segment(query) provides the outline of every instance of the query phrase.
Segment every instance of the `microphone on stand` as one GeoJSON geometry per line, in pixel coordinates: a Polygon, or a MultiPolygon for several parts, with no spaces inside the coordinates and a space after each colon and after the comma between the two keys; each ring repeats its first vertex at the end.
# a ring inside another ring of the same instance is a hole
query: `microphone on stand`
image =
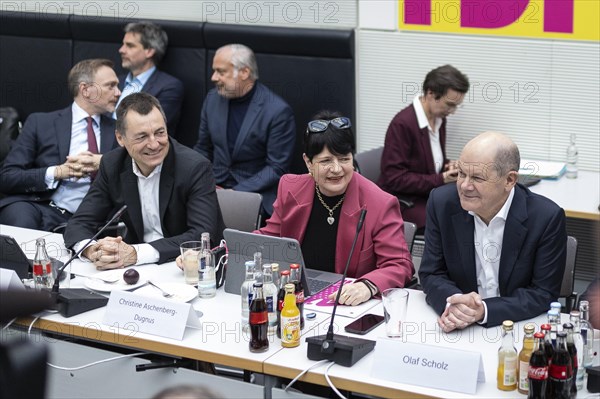
{"type": "Polygon", "coordinates": [[[348,258],[343,274],[340,286],[337,293],[327,334],[314,337],[305,338],[308,345],[307,357],[311,360],[322,360],[327,359],[343,366],[350,367],[367,354],[375,347],[375,341],[339,335],[334,335],[334,319],[342,290],[358,236],[363,225],[367,211],[366,209],[362,209],[348,258]]]}
{"type": "Polygon", "coordinates": [[[90,243],[97,239],[104,231],[104,230],[116,220],[121,217],[127,208],[127,205],[123,205],[103,227],[91,238],[58,270],[56,279],[52,288],[52,295],[56,297],[57,311],[64,317],[69,317],[91,310],[104,306],[108,303],[108,298],[96,293],[90,291],[86,289],[65,289],[59,290],[59,281],[64,269],[86,249],[90,243]]]}

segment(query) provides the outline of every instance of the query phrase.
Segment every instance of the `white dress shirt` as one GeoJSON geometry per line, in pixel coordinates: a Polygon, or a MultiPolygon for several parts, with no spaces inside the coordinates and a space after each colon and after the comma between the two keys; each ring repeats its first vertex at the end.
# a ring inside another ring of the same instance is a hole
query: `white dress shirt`
{"type": "Polygon", "coordinates": [[[131,72],[129,72],[125,80],[124,87],[122,92],[115,107],[115,111],[113,113],[113,119],[116,119],[116,111],[122,100],[129,95],[135,93],[141,92],[142,89],[156,69],[156,66],[154,66],[140,74],[134,78],[131,72]]]}
{"type": "MultiPolygon", "coordinates": [[[[504,204],[497,214],[493,217],[488,225],[477,215],[469,210],[469,214],[473,216],[474,220],[474,236],[475,260],[478,292],[482,299],[496,297],[500,297],[499,286],[499,281],[498,277],[504,231],[506,221],[514,195],[514,188],[513,188],[504,204]]],[[[487,307],[484,301],[485,313],[482,323],[487,323],[487,307]]]]}
{"type": "MultiPolygon", "coordinates": [[[[83,198],[87,193],[89,189],[91,181],[89,176],[78,178],[72,178],[66,179],[59,185],[60,180],[54,178],[55,170],[57,166],[51,166],[46,169],[45,180],[48,189],[56,189],[51,198],[54,203],[59,207],[67,210],[72,213],[75,213],[83,198]]],[[[87,127],[87,123],[86,119],[89,115],[73,101],[72,108],[72,119],[69,155],[75,155],[88,150],[87,127]]],[[[98,149],[101,144],[100,125],[100,115],[92,115],[93,122],[92,124],[96,138],[98,149]]],[[[63,160],[63,164],[67,159],[63,160]]]]}
{"type": "Polygon", "coordinates": [[[420,95],[417,95],[413,100],[413,104],[416,114],[420,130],[427,127],[429,133],[430,145],[436,173],[441,173],[443,167],[444,159],[439,136],[439,132],[442,122],[442,118],[435,118],[435,125],[432,129],[430,125],[420,99],[420,95]]]}
{"type": "MultiPolygon", "coordinates": [[[[132,158],[132,164],[133,172],[137,177],[139,197],[140,200],[144,235],[144,244],[132,244],[137,254],[137,260],[136,265],[158,262],[160,255],[158,251],[148,243],[164,237],[162,230],[160,219],[159,197],[160,175],[162,168],[162,164],[158,165],[146,178],[141,172],[132,158]]],[[[88,240],[83,240],[73,246],[76,253],[88,240]]],[[[89,261],[82,254],[79,259],[89,261]]],[[[93,241],[88,246],[96,243],[93,241]]]]}
{"type": "MultiPolygon", "coordinates": [[[[160,218],[159,197],[159,192],[160,176],[162,168],[162,164],[158,165],[146,178],[141,172],[132,158],[132,165],[133,171],[137,178],[143,223],[144,239],[145,243],[151,242],[164,237],[162,230],[160,218]]],[[[149,244],[136,244],[132,245],[137,253],[137,264],[156,263],[159,259],[160,255],[158,251],[149,244]]]]}

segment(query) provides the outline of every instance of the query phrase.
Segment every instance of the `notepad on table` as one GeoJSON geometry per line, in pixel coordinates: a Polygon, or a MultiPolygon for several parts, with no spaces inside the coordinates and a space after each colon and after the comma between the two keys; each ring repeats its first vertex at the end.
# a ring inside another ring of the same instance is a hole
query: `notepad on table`
{"type": "Polygon", "coordinates": [[[566,167],[565,162],[535,160],[525,159],[521,159],[519,174],[522,176],[528,176],[532,178],[551,179],[558,179],[565,173],[566,167]]]}

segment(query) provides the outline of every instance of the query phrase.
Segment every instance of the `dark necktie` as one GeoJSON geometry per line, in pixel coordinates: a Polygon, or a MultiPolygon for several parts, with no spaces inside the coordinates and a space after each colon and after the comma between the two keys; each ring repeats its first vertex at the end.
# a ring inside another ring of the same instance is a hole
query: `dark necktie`
{"type": "MultiPolygon", "coordinates": [[[[93,119],[90,115],[86,118],[87,124],[87,129],[88,149],[89,151],[94,154],[98,154],[98,147],[93,127],[93,119]]],[[[95,178],[97,173],[93,171],[90,175],[90,179],[93,181],[95,178]]]]}
{"type": "Polygon", "coordinates": [[[93,127],[93,119],[90,115],[86,118],[87,124],[87,133],[88,145],[88,149],[91,153],[98,154],[98,148],[96,138],[93,127]]]}

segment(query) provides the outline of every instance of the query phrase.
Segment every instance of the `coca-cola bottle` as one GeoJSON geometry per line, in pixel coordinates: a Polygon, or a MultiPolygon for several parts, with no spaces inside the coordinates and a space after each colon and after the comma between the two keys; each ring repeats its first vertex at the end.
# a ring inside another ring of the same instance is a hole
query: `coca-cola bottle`
{"type": "Polygon", "coordinates": [[[578,354],[579,352],[575,343],[573,333],[574,327],[572,323],[563,323],[563,330],[567,333],[566,342],[567,349],[571,358],[571,376],[570,397],[574,399],[577,395],[576,378],[578,368],[578,354]]]}
{"type": "Polygon", "coordinates": [[[534,348],[529,362],[528,377],[529,384],[528,399],[543,399],[547,398],[546,391],[547,391],[548,369],[548,360],[544,348],[544,333],[538,332],[534,334],[535,343],[534,341],[534,348]]]}
{"type": "Polygon", "coordinates": [[[549,369],[550,394],[547,398],[558,399],[570,399],[571,380],[572,366],[571,359],[566,346],[566,341],[567,333],[563,331],[557,333],[557,342],[549,369]]]}
{"type": "Polygon", "coordinates": [[[301,278],[300,264],[290,264],[290,283],[293,283],[295,287],[296,304],[300,311],[300,324],[302,330],[304,327],[304,318],[303,314],[304,300],[304,291],[301,278]]]}
{"type": "MultiPolygon", "coordinates": [[[[554,351],[554,347],[551,338],[551,328],[550,324],[542,324],[541,327],[542,332],[544,335],[543,348],[546,355],[547,360],[549,368],[551,364],[554,351]]],[[[546,385],[546,397],[551,399],[551,384],[549,381],[546,385]]]]}
{"type": "Polygon", "coordinates": [[[263,295],[263,283],[253,283],[254,292],[249,311],[249,321],[251,337],[249,344],[249,348],[251,352],[263,352],[267,351],[269,347],[268,334],[268,312],[266,302],[263,295]]]}
{"type": "Polygon", "coordinates": [[[551,338],[551,328],[550,324],[542,324],[541,327],[542,332],[544,335],[543,348],[546,355],[548,361],[548,365],[552,364],[551,363],[552,358],[554,350],[554,349],[551,338]]]}
{"type": "Polygon", "coordinates": [[[44,238],[38,238],[36,241],[36,253],[34,259],[32,268],[35,287],[36,290],[46,289],[51,290],[54,284],[54,274],[52,264],[50,258],[47,253],[44,238]]]}
{"type": "Polygon", "coordinates": [[[281,338],[281,311],[283,307],[285,296],[285,285],[289,283],[290,274],[289,270],[284,270],[280,272],[281,276],[280,281],[280,288],[278,294],[277,301],[277,326],[276,333],[278,338],[281,338]]]}

